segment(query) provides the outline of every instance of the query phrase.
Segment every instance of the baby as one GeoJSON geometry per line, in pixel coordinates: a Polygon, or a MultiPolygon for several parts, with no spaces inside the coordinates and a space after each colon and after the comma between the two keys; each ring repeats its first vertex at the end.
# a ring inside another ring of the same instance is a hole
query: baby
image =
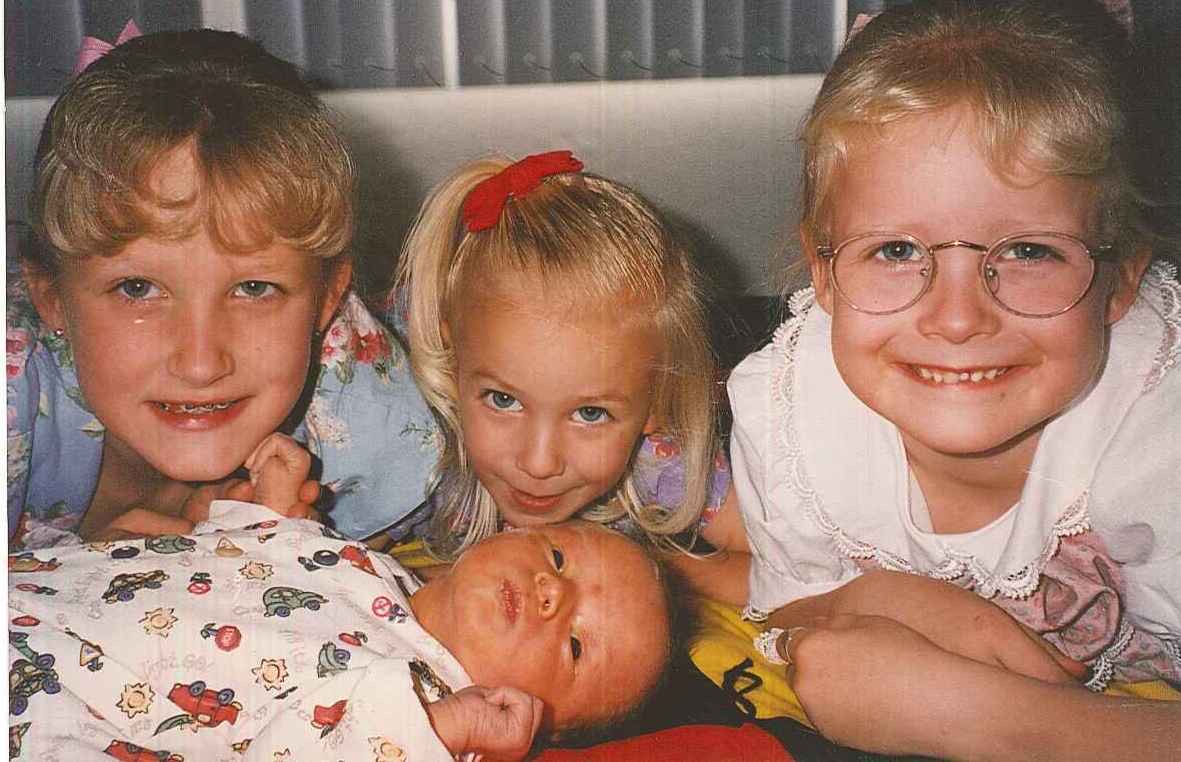
{"type": "Polygon", "coordinates": [[[656,685],[668,659],[669,619],[662,573],[641,547],[607,529],[577,522],[497,534],[472,547],[447,572],[424,585],[389,557],[373,554],[311,521],[282,518],[309,472],[310,456],[293,441],[275,434],[248,459],[257,504],[228,500],[214,502],[208,520],[190,537],[170,535],[116,544],[99,543],[10,556],[10,740],[15,758],[108,759],[139,759],[143,749],[163,760],[443,759],[468,751],[504,757],[523,757],[537,732],[558,733],[609,723],[630,712],[656,685]]]}

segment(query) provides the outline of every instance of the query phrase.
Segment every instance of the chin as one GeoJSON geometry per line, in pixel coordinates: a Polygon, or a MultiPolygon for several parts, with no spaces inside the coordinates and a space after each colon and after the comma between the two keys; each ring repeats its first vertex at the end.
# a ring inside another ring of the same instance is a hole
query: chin
{"type": "Polygon", "coordinates": [[[1010,449],[1042,429],[1042,425],[1017,432],[1007,431],[987,431],[980,428],[964,428],[961,421],[959,426],[951,427],[935,436],[928,435],[913,438],[932,451],[945,455],[959,457],[987,457],[1010,449]]]}
{"type": "Polygon", "coordinates": [[[240,456],[236,453],[214,453],[212,458],[210,452],[199,452],[186,457],[187,453],[179,453],[171,457],[149,458],[149,464],[167,478],[180,482],[215,482],[226,478],[242,465],[249,452],[240,456]]]}

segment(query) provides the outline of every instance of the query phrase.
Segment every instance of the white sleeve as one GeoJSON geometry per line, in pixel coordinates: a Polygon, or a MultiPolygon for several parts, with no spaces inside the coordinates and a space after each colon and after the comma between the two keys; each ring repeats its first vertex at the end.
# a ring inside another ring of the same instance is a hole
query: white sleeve
{"type": "Polygon", "coordinates": [[[784,401],[774,398],[775,368],[784,364],[779,348],[774,343],[747,358],[731,373],[728,389],[734,421],[731,439],[731,452],[733,481],[753,557],[750,572],[750,596],[746,613],[757,618],[798,599],[826,593],[845,584],[860,574],[855,564],[836,553],[830,538],[806,510],[807,495],[798,488],[793,470],[802,467],[802,461],[792,453],[793,444],[784,437],[791,409],[784,401]]]}
{"type": "Polygon", "coordinates": [[[1089,507],[1092,528],[1102,537],[1113,560],[1119,562],[1125,583],[1124,602],[1135,626],[1174,643],[1181,655],[1181,448],[1178,444],[1176,416],[1162,420],[1160,410],[1181,410],[1181,368],[1174,368],[1143,400],[1151,404],[1137,404],[1126,417],[1101,460],[1092,485],[1089,507]]]}
{"type": "Polygon", "coordinates": [[[344,672],[313,686],[312,692],[304,695],[300,708],[291,707],[274,718],[250,743],[247,760],[269,762],[277,758],[296,762],[300,760],[411,760],[427,762],[454,762],[454,757],[435,734],[426,711],[414,689],[408,661],[402,658],[391,657],[376,660],[363,668],[344,672]],[[331,707],[342,700],[346,702],[338,723],[327,732],[317,730],[310,722],[316,719],[315,711],[331,707]]]}

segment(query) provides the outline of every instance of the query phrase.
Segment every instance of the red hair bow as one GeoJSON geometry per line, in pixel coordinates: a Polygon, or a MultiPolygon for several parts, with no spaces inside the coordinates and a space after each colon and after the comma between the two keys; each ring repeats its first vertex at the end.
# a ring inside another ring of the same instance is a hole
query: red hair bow
{"type": "Polygon", "coordinates": [[[510,165],[497,174],[478,183],[464,200],[462,211],[463,220],[470,233],[492,228],[497,222],[509,197],[525,195],[535,189],[545,177],[563,173],[580,172],[583,168],[582,162],[575,158],[570,150],[562,150],[528,156],[510,165]]]}

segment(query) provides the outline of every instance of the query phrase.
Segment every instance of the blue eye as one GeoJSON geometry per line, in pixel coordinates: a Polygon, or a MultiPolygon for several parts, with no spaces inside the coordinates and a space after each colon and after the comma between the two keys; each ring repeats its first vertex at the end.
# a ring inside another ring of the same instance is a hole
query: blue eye
{"type": "Polygon", "coordinates": [[[560,572],[564,567],[565,563],[564,554],[556,548],[552,548],[551,550],[555,569],[560,572]]]}
{"type": "Polygon", "coordinates": [[[240,295],[253,299],[257,299],[266,297],[278,292],[278,288],[274,283],[258,280],[248,280],[240,283],[235,287],[235,292],[240,295]]]}
{"type": "Polygon", "coordinates": [[[493,390],[489,390],[483,393],[487,404],[494,409],[502,411],[518,411],[523,409],[519,401],[513,396],[504,392],[493,390]]]}
{"type": "Polygon", "coordinates": [[[577,409],[575,415],[580,422],[587,423],[596,423],[609,417],[609,413],[604,408],[595,406],[584,406],[577,409]]]}
{"type": "Polygon", "coordinates": [[[130,300],[137,301],[149,298],[158,294],[159,290],[155,285],[146,279],[138,278],[128,278],[118,283],[115,290],[122,296],[130,300]]]}
{"type": "Polygon", "coordinates": [[[890,262],[907,262],[922,256],[921,250],[912,242],[904,240],[894,240],[883,243],[872,252],[875,258],[880,258],[890,262]]]}
{"type": "Polygon", "coordinates": [[[576,661],[582,656],[582,646],[580,641],[577,637],[571,636],[570,641],[571,652],[574,660],[576,661]]]}
{"type": "Polygon", "coordinates": [[[1036,262],[1056,258],[1061,258],[1061,254],[1054,248],[1044,244],[1028,241],[1015,241],[1008,245],[997,257],[1003,259],[1024,262],[1036,262]]]}

